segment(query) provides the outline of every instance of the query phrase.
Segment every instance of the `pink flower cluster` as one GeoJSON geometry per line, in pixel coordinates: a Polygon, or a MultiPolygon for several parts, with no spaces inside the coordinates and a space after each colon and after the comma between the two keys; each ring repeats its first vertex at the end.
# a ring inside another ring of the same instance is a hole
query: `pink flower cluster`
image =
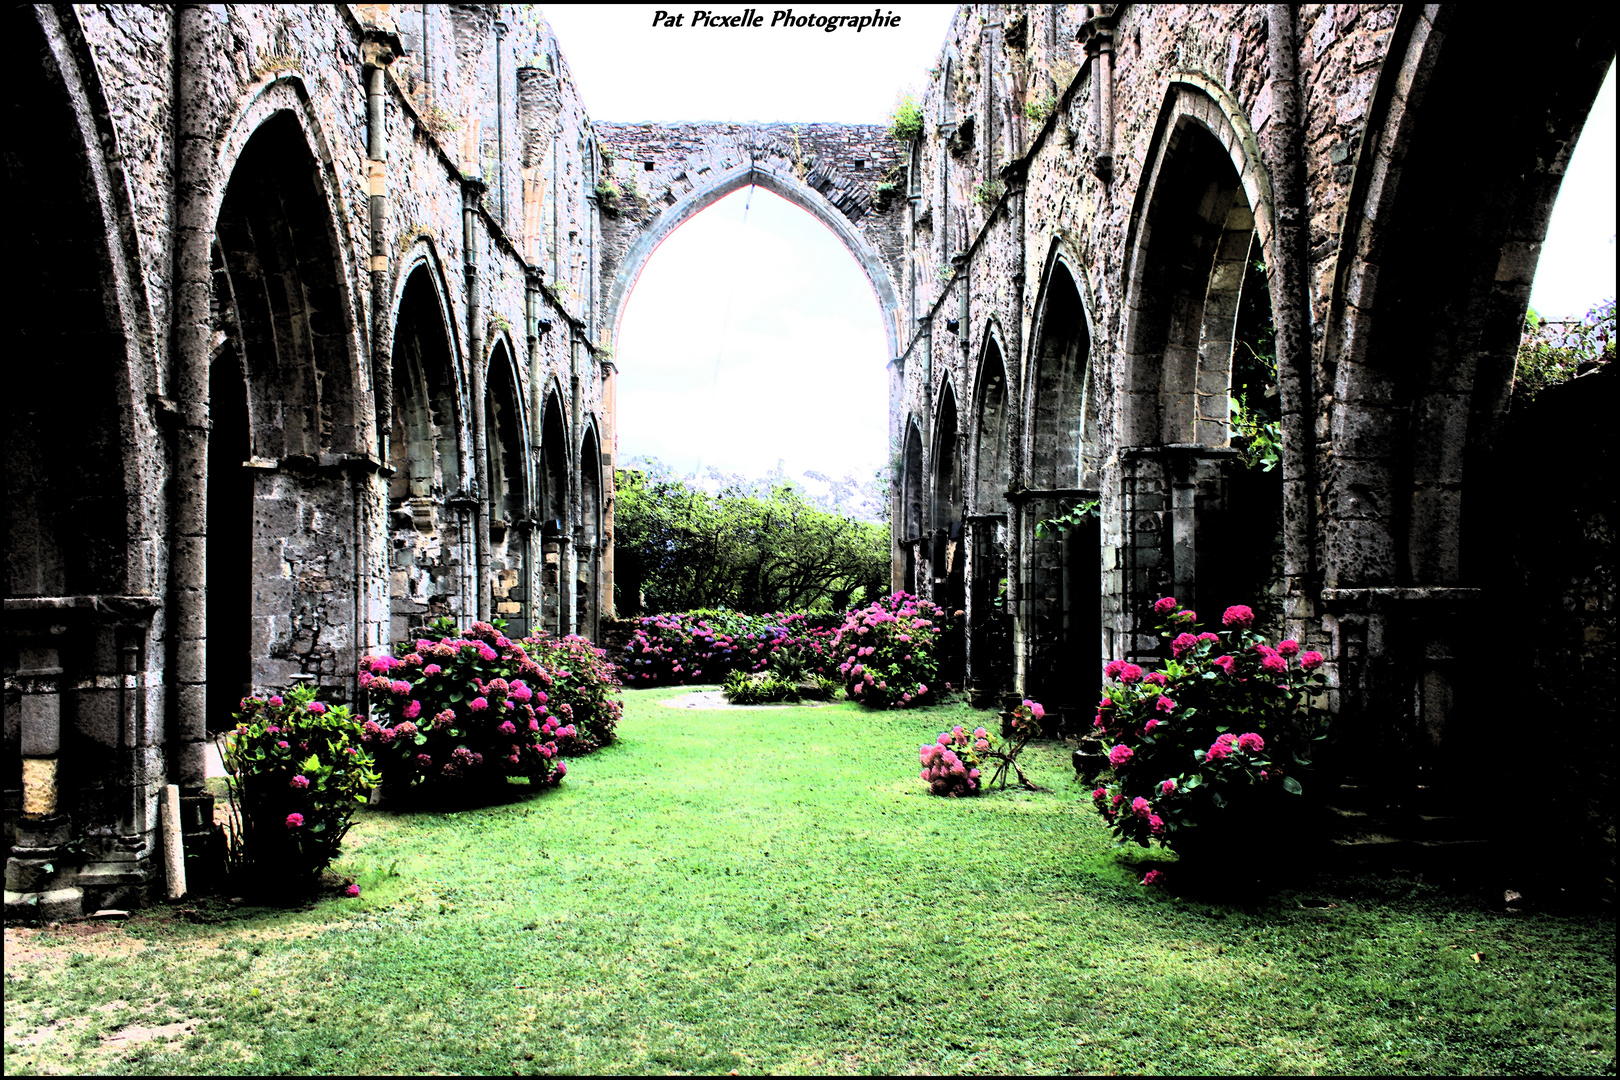
{"type": "Polygon", "coordinates": [[[930,794],[947,797],[957,797],[978,794],[980,774],[978,755],[989,750],[988,733],[982,726],[969,734],[962,725],[956,725],[951,731],[939,733],[934,743],[921,745],[918,756],[923,767],[919,777],[929,785],[930,794]]]}

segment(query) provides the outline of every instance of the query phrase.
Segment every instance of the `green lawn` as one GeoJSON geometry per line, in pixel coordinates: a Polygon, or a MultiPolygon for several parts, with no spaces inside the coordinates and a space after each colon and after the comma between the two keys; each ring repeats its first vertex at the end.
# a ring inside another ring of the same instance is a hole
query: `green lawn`
{"type": "Polygon", "coordinates": [[[971,801],[929,798],[917,776],[916,747],[950,724],[989,718],[957,706],[871,715],[845,703],[821,708],[690,712],[656,704],[684,690],[628,691],[621,744],[572,764],[563,787],[521,802],[455,813],[369,811],[352,831],[338,870],[358,877],[364,897],[293,912],[234,910],[209,923],[163,916],[88,935],[83,928],[7,935],[4,1071],[225,1072],[1292,1072],[1614,1072],[1615,931],[1604,916],[1507,915],[1414,881],[1327,880],[1247,906],[1214,905],[1139,886],[1142,853],[1117,853],[1058,748],[1032,748],[1033,776],[1053,793],[1004,792],[971,801]]]}

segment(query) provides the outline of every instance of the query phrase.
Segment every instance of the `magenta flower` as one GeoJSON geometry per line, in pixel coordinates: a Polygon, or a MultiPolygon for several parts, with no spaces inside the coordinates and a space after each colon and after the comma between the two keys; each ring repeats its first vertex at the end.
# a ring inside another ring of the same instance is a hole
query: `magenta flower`
{"type": "Polygon", "coordinates": [[[1232,747],[1228,744],[1217,741],[1208,750],[1205,757],[1206,761],[1216,761],[1228,759],[1232,747]]]}
{"type": "Polygon", "coordinates": [[[1104,673],[1106,678],[1113,678],[1118,677],[1126,665],[1124,661],[1120,660],[1112,660],[1104,667],[1104,673]]]}
{"type": "Polygon", "coordinates": [[[1143,735],[1149,735],[1161,723],[1157,718],[1147,720],[1143,728],[1143,735]]]}
{"type": "Polygon", "coordinates": [[[356,884],[349,884],[344,891],[344,896],[348,898],[355,898],[359,897],[361,892],[360,887],[356,884]]]}
{"type": "Polygon", "coordinates": [[[517,729],[514,723],[510,720],[504,720],[498,729],[504,734],[509,735],[515,734],[517,729]]]}
{"type": "Polygon", "coordinates": [[[1245,605],[1235,605],[1228,608],[1223,614],[1222,619],[1223,625],[1228,627],[1245,629],[1251,627],[1255,620],[1255,615],[1251,608],[1245,605]]]}
{"type": "Polygon", "coordinates": [[[1161,598],[1154,603],[1153,607],[1156,614],[1163,616],[1174,610],[1179,605],[1174,597],[1165,596],[1161,598]]]}
{"type": "Polygon", "coordinates": [[[1161,695],[1158,699],[1156,705],[1157,711],[1169,713],[1177,707],[1175,701],[1167,697],[1161,695]]]}
{"type": "Polygon", "coordinates": [[[1165,830],[1165,823],[1159,815],[1153,814],[1148,817],[1151,834],[1154,836],[1162,836],[1165,830]]]}
{"type": "Polygon", "coordinates": [[[319,701],[313,701],[308,704],[307,708],[309,712],[316,715],[320,715],[326,713],[326,705],[319,701]]]}
{"type": "Polygon", "coordinates": [[[1231,676],[1235,663],[1235,658],[1229,655],[1224,655],[1215,658],[1212,662],[1226,674],[1231,676]]]}
{"type": "Polygon", "coordinates": [[[1092,796],[1095,801],[1101,803],[1106,797],[1106,789],[1099,787],[1093,791],[1092,796]]]}
{"type": "Polygon", "coordinates": [[[310,786],[310,782],[304,775],[296,775],[289,781],[289,786],[296,790],[302,790],[306,789],[310,786]]]}
{"type": "Polygon", "coordinates": [[[1293,639],[1287,639],[1278,643],[1276,650],[1278,654],[1286,658],[1290,658],[1298,654],[1300,649],[1299,643],[1293,639]]]}
{"type": "Polygon", "coordinates": [[[437,664],[427,664],[423,670],[425,675],[432,676],[442,672],[442,668],[437,664]]]}
{"type": "Polygon", "coordinates": [[[1287,661],[1281,656],[1274,652],[1263,657],[1261,666],[1263,670],[1275,674],[1281,674],[1287,671],[1287,661]]]}
{"type": "Polygon", "coordinates": [[[1321,653],[1314,651],[1307,651],[1300,655],[1300,664],[1303,670],[1310,671],[1322,665],[1325,659],[1321,653]]]}
{"type": "Polygon", "coordinates": [[[1160,885],[1163,881],[1165,876],[1163,872],[1155,869],[1147,872],[1142,880],[1142,884],[1148,886],[1155,886],[1160,885]]]}
{"type": "Polygon", "coordinates": [[[1151,816],[1151,806],[1145,798],[1138,796],[1133,799],[1131,803],[1131,812],[1136,816],[1145,819],[1151,816]]]}
{"type": "Polygon", "coordinates": [[[490,707],[486,697],[480,696],[474,698],[469,704],[469,708],[473,711],[485,711],[490,707]]]}
{"type": "Polygon", "coordinates": [[[1167,794],[1175,790],[1177,786],[1175,778],[1163,780],[1160,786],[1161,794],[1167,794]]]}
{"type": "Polygon", "coordinates": [[[295,812],[289,814],[286,819],[286,825],[289,829],[303,826],[304,822],[304,816],[300,813],[295,812]]]}
{"type": "Polygon", "coordinates": [[[421,701],[412,699],[403,711],[403,717],[409,720],[413,720],[420,716],[422,710],[421,701]]]}
{"type": "Polygon", "coordinates": [[[1141,681],[1143,677],[1143,670],[1139,665],[1127,663],[1123,665],[1119,675],[1121,682],[1128,685],[1141,681]]]}
{"type": "Polygon", "coordinates": [[[1254,752],[1264,749],[1265,742],[1262,736],[1257,733],[1250,732],[1240,735],[1237,739],[1237,746],[1244,751],[1254,752]]]}
{"type": "Polygon", "coordinates": [[[1172,641],[1172,652],[1174,657],[1179,658],[1197,645],[1199,639],[1194,634],[1183,632],[1172,641]]]}
{"type": "Polygon", "coordinates": [[[1109,759],[1112,766],[1117,769],[1127,764],[1134,756],[1134,750],[1120,743],[1109,751],[1109,759]]]}
{"type": "Polygon", "coordinates": [[[289,749],[290,745],[288,741],[284,740],[280,740],[276,744],[279,749],[289,749]]]}
{"type": "Polygon", "coordinates": [[[279,695],[273,695],[268,700],[270,705],[275,706],[280,706],[284,704],[283,698],[279,695]]]}
{"type": "Polygon", "coordinates": [[[404,680],[395,680],[389,685],[392,692],[399,695],[406,695],[410,693],[411,689],[410,683],[404,680]]]}

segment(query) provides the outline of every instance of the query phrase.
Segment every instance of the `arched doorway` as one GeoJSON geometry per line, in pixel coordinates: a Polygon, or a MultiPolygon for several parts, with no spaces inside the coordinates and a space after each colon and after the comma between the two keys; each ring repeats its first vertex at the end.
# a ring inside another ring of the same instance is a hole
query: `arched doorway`
{"type": "Polygon", "coordinates": [[[577,614],[577,633],[597,641],[600,590],[597,586],[601,573],[603,542],[602,457],[594,423],[587,428],[579,460],[580,494],[580,521],[576,530],[578,560],[576,608],[577,614]]]}
{"type": "Polygon", "coordinates": [[[965,581],[966,559],[964,536],[961,447],[955,390],[947,378],[942,388],[936,412],[932,486],[931,575],[929,594],[944,610],[951,627],[941,642],[940,673],[943,679],[960,683],[965,662],[964,647],[965,581]]]}
{"type": "Polygon", "coordinates": [[[1150,605],[1160,595],[1173,595],[1213,626],[1227,606],[1240,603],[1253,607],[1265,633],[1282,629],[1282,468],[1265,469],[1231,442],[1232,394],[1247,398],[1256,415],[1275,415],[1275,358],[1259,355],[1271,321],[1269,293],[1261,270],[1254,193],[1260,189],[1251,175],[1240,175],[1225,144],[1207,117],[1223,115],[1201,91],[1176,85],[1131,255],[1135,268],[1124,363],[1121,468],[1123,598],[1116,626],[1125,636],[1125,655],[1153,659],[1150,605]],[[1238,381],[1234,387],[1234,357],[1241,354],[1238,381]]]}
{"type": "Polygon", "coordinates": [[[1007,373],[999,342],[993,335],[987,339],[976,384],[972,451],[973,455],[971,512],[967,518],[968,559],[967,622],[967,677],[975,706],[993,705],[1012,686],[1012,616],[1006,605],[1007,587],[1009,449],[1007,373]]]}
{"type": "Polygon", "coordinates": [[[516,638],[528,634],[531,617],[524,591],[529,578],[528,474],[524,420],[518,377],[505,340],[498,342],[491,356],[485,405],[486,465],[489,487],[486,502],[490,556],[492,615],[507,622],[507,635],[516,638]]]}
{"type": "Polygon", "coordinates": [[[475,607],[470,572],[473,562],[470,508],[465,482],[467,445],[462,407],[462,383],[451,337],[451,323],[442,292],[430,263],[423,261],[408,273],[398,306],[392,350],[393,430],[390,445],[391,478],[389,487],[390,551],[390,641],[409,639],[437,618],[469,619],[475,607]]]}
{"type": "Polygon", "coordinates": [[[221,415],[230,438],[212,458],[230,498],[208,501],[210,526],[240,537],[243,494],[251,488],[250,563],[233,556],[218,602],[211,594],[206,616],[210,639],[231,643],[217,659],[209,652],[208,666],[231,686],[239,674],[240,621],[249,620],[250,681],[255,688],[279,688],[301,681],[319,685],[330,699],[347,696],[356,655],[358,569],[354,507],[369,481],[326,463],[352,454],[359,438],[355,400],[357,338],[321,171],[297,115],[287,108],[271,113],[249,136],[230,173],[214,228],[219,260],[214,277],[216,310],[226,344],[209,375],[226,395],[221,415]],[[245,383],[246,437],[242,442],[236,376],[238,357],[245,383]],[[238,479],[245,460],[251,478],[238,479]]]}
{"type": "Polygon", "coordinates": [[[1089,718],[1102,678],[1102,570],[1100,521],[1093,509],[1099,499],[1097,405],[1088,321],[1079,285],[1065,258],[1054,258],[1044,286],[1026,410],[1028,458],[1020,509],[1024,561],[1021,617],[1026,639],[1023,690],[1059,712],[1064,727],[1075,727],[1075,717],[1089,718]]]}
{"type": "Polygon", "coordinates": [[[923,536],[925,510],[921,435],[915,421],[909,419],[905,426],[905,440],[899,476],[900,506],[899,523],[900,538],[899,542],[904,558],[903,576],[898,588],[918,596],[923,588],[922,578],[926,572],[928,543],[923,536]]]}
{"type": "Polygon", "coordinates": [[[542,559],[540,629],[560,636],[571,632],[573,627],[573,590],[569,583],[573,575],[573,547],[570,529],[567,438],[560,390],[553,390],[547,397],[544,407],[538,483],[542,559]]]}

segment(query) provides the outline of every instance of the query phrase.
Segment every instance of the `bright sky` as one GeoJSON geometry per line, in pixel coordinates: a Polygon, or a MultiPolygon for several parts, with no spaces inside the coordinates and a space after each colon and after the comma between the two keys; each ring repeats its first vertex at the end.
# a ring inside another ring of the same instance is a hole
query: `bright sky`
{"type": "Polygon", "coordinates": [[[1546,318],[1580,317],[1597,302],[1616,295],[1616,69],[1611,65],[1575,150],[1550,221],[1531,295],[1531,307],[1546,318]]]}
{"type": "MultiPolygon", "coordinates": [[[[679,229],[651,258],[626,308],[615,355],[619,370],[619,456],[656,456],[682,473],[710,467],[758,478],[780,463],[792,478],[810,470],[865,480],[888,461],[886,351],[876,300],[856,263],[833,235],[807,214],[770,193],[755,191],[744,224],[745,189],[722,200],[679,229]]],[[[956,8],[946,5],[878,7],[901,17],[900,27],[862,30],[692,28],[690,7],[668,5],[664,10],[686,14],[686,27],[653,28],[655,5],[543,5],[592,119],[617,121],[803,121],[883,123],[900,90],[924,88],[956,8]]],[[[1576,317],[1615,292],[1615,71],[1611,68],[1567,174],[1545,243],[1531,303],[1546,318],[1576,317]]],[[[870,15],[872,5],[818,5],[798,13],[870,15]]],[[[741,14],[743,5],[712,8],[718,14],[741,14]]]]}

